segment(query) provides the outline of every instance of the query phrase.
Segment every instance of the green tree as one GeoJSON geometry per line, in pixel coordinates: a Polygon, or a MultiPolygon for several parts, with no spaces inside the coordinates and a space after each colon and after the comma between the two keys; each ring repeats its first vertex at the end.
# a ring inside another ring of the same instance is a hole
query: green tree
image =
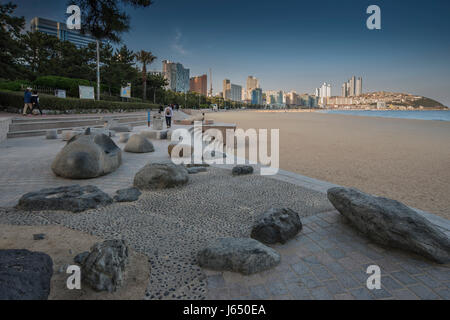
{"type": "Polygon", "coordinates": [[[137,71],[134,67],[134,55],[133,51],[129,50],[126,45],[125,45],[115,51],[115,53],[111,56],[109,63],[104,65],[102,72],[104,75],[104,84],[108,87],[110,94],[114,93],[115,94],[119,93],[120,87],[128,83],[133,83],[138,79],[138,75],[137,71]]]}
{"type": "Polygon", "coordinates": [[[82,26],[82,32],[91,34],[97,41],[97,91],[98,99],[100,99],[100,55],[99,48],[101,40],[109,40],[115,43],[119,43],[121,40],[120,34],[130,30],[130,18],[123,9],[123,6],[130,5],[134,7],[147,7],[152,4],[152,0],[70,0],[68,4],[74,4],[78,5],[83,13],[81,22],[82,26]]]}
{"type": "Polygon", "coordinates": [[[22,69],[19,61],[21,54],[22,56],[23,48],[19,40],[20,38],[20,32],[23,30],[25,23],[24,17],[17,17],[13,16],[14,10],[18,7],[10,2],[5,4],[0,4],[0,63],[1,77],[9,79],[16,79],[20,77],[22,69]]]}
{"type": "Polygon", "coordinates": [[[143,50],[141,50],[135,54],[136,60],[142,64],[142,73],[143,93],[143,98],[144,102],[146,100],[147,82],[147,64],[151,65],[150,64],[157,58],[151,54],[153,53],[143,50]]]}
{"type": "Polygon", "coordinates": [[[22,36],[22,43],[25,48],[23,58],[23,62],[28,68],[31,80],[41,76],[51,75],[74,78],[83,78],[89,80],[94,80],[95,76],[94,69],[88,64],[92,60],[90,52],[87,48],[78,48],[73,44],[67,41],[60,41],[57,37],[38,32],[28,32],[22,36]]]}

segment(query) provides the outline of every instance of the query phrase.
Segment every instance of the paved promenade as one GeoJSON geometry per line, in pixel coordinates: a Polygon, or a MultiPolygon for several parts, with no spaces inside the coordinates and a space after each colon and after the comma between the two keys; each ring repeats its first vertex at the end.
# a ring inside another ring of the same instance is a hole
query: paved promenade
{"type": "MultiPolygon", "coordinates": [[[[207,172],[192,176],[188,186],[161,192],[145,192],[138,202],[124,205],[118,204],[80,214],[51,212],[47,213],[25,214],[0,208],[0,223],[13,224],[59,224],[104,238],[124,237],[136,251],[147,254],[152,265],[150,283],[143,298],[150,299],[444,299],[450,299],[450,268],[401,251],[382,248],[372,243],[349,226],[329,203],[324,192],[330,184],[282,171],[277,176],[268,178],[255,175],[246,177],[231,177],[228,171],[212,167],[207,172]],[[300,213],[304,228],[297,237],[286,244],[273,246],[281,255],[281,264],[274,269],[250,276],[227,272],[217,272],[199,268],[195,262],[195,252],[217,237],[234,236],[248,236],[253,220],[272,205],[290,207],[300,213]],[[367,290],[366,285],[368,265],[379,265],[382,273],[382,290],[367,290]]],[[[55,155],[66,144],[60,140],[47,140],[43,137],[10,139],[0,147],[0,207],[13,207],[22,194],[43,188],[75,184],[93,184],[112,195],[117,189],[130,187],[135,173],[149,161],[168,159],[167,148],[168,141],[154,139],[155,152],[150,154],[123,153],[123,164],[118,170],[106,176],[88,180],[69,180],[56,177],[49,167],[55,155]]],[[[133,132],[146,129],[138,126],[133,132]]],[[[123,149],[124,144],[117,143],[123,149]]]]}
{"type": "Polygon", "coordinates": [[[385,300],[450,299],[450,270],[448,266],[437,265],[419,257],[397,250],[385,249],[367,240],[346,224],[341,215],[336,210],[302,218],[303,229],[297,237],[286,244],[271,246],[281,254],[281,264],[275,268],[255,275],[247,276],[229,272],[206,271],[208,278],[208,299],[283,299],[306,300],[319,299],[356,300],[385,300]],[[366,271],[369,265],[376,265],[381,268],[381,290],[368,290],[365,284],[369,276],[366,271]]]}

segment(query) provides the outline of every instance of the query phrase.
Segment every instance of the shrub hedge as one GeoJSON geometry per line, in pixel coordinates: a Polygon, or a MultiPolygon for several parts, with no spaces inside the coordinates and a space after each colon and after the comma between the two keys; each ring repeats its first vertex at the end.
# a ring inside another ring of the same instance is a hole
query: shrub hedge
{"type": "Polygon", "coordinates": [[[22,89],[22,85],[30,85],[27,82],[18,80],[12,81],[5,80],[1,80],[0,83],[0,89],[6,90],[17,91],[21,91],[22,89]]]}
{"type": "Polygon", "coordinates": [[[36,79],[33,83],[35,85],[44,87],[61,89],[66,90],[67,95],[73,97],[78,97],[79,93],[79,85],[86,86],[92,86],[96,87],[94,83],[87,80],[70,78],[55,76],[41,76],[36,79]]]}
{"type": "MultiPolygon", "coordinates": [[[[49,95],[40,94],[40,103],[41,109],[50,110],[55,110],[64,112],[68,111],[73,112],[100,111],[98,110],[113,112],[118,112],[151,109],[159,109],[158,105],[147,103],[121,102],[109,101],[101,101],[87,100],[72,98],[60,98],[49,95]]],[[[23,93],[10,91],[0,90],[0,108],[13,108],[22,109],[24,104],[23,99],[23,93]]]]}

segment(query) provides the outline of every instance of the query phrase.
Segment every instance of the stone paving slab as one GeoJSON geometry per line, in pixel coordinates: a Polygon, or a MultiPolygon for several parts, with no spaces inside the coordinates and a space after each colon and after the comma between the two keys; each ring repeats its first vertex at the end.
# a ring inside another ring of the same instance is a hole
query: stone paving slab
{"type": "Polygon", "coordinates": [[[237,273],[206,270],[207,278],[208,299],[238,300],[245,299],[284,299],[307,300],[311,299],[320,300],[409,300],[422,299],[449,300],[450,270],[449,265],[440,265],[424,259],[416,255],[393,249],[382,248],[368,240],[348,225],[336,210],[303,218],[304,228],[297,237],[286,244],[270,246],[281,254],[281,263],[275,268],[255,275],[245,276],[237,273]],[[366,272],[368,265],[379,265],[382,274],[380,290],[367,290],[366,281],[369,276],[366,272]]]}

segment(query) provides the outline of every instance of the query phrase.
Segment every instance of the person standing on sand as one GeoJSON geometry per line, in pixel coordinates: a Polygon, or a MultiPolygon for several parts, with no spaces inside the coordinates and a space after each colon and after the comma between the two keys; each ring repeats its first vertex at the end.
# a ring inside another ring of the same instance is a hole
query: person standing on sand
{"type": "Polygon", "coordinates": [[[27,114],[28,109],[29,107],[31,112],[32,110],[32,103],[31,98],[32,100],[31,88],[27,88],[24,94],[24,103],[23,116],[26,116],[27,114]]]}
{"type": "Polygon", "coordinates": [[[165,110],[165,115],[167,128],[170,128],[171,126],[171,124],[173,113],[172,107],[169,105],[168,105],[165,110]]]}

